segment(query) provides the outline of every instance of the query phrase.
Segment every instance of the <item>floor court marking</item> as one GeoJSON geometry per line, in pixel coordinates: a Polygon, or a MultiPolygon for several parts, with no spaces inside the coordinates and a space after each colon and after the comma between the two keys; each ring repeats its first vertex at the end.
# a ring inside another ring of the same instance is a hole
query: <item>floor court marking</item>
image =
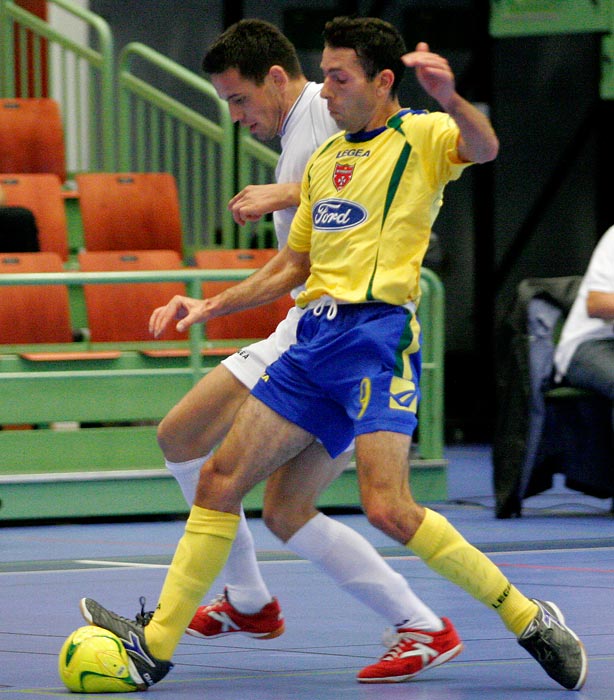
{"type": "MultiPolygon", "coordinates": [[[[168,563],[150,563],[135,561],[120,561],[113,559],[80,559],[40,562],[3,562],[0,577],[10,575],[24,575],[58,573],[71,573],[91,571],[147,569],[156,570],[170,568],[170,556],[168,563]],[[33,565],[31,569],[22,568],[29,564],[33,565]],[[61,568],[60,563],[66,563],[67,567],[61,568]]],[[[485,546],[484,551],[490,558],[498,558],[502,556],[528,556],[588,552],[613,552],[614,546],[600,546],[593,548],[582,546],[556,549],[513,549],[505,551],[498,550],[491,552],[485,546]]],[[[542,569],[610,574],[614,573],[614,569],[604,568],[553,565],[543,564],[531,564],[501,562],[499,566],[509,568],[542,569]]],[[[265,559],[257,559],[260,565],[284,565],[309,563],[309,560],[300,558],[292,553],[283,551],[275,552],[269,550],[264,553],[265,559]]],[[[419,557],[411,554],[402,555],[384,554],[380,548],[376,548],[386,561],[421,561],[419,557]]]]}
{"type": "Polygon", "coordinates": [[[79,560],[74,560],[79,564],[85,564],[89,566],[94,566],[96,567],[101,566],[104,568],[110,567],[111,568],[142,568],[146,569],[148,568],[153,569],[168,568],[171,564],[150,564],[135,562],[119,562],[111,560],[102,560],[104,559],[94,560],[81,559],[79,560]]]}

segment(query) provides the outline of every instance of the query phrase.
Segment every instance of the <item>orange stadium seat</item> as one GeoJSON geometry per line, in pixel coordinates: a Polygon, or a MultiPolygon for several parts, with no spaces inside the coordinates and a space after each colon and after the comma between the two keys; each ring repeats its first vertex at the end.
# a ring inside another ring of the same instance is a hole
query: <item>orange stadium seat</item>
{"type": "MultiPolygon", "coordinates": [[[[294,304],[294,300],[288,295],[270,304],[210,320],[206,324],[206,334],[208,339],[264,338],[274,331],[277,325],[286,315],[288,311],[294,304]]],[[[277,249],[212,249],[196,251],[195,258],[197,267],[204,269],[260,268],[277,253],[277,249]]],[[[204,282],[203,287],[203,297],[210,297],[235,283],[231,282],[204,282]]]]}
{"type": "MultiPolygon", "coordinates": [[[[11,344],[69,343],[73,341],[68,290],[65,285],[26,285],[6,286],[0,287],[0,344],[11,344]]],[[[14,253],[0,254],[0,273],[43,273],[64,271],[61,258],[55,253],[41,252],[37,253],[14,253]]]]}
{"type": "Polygon", "coordinates": [[[52,173],[58,176],[61,182],[65,182],[67,175],[64,136],[59,104],[52,98],[1,98],[0,103],[0,173],[52,173]]]}
{"type": "Polygon", "coordinates": [[[178,193],[174,177],[168,173],[85,173],[75,176],[79,193],[85,248],[89,251],[147,250],[173,250],[182,256],[182,229],[178,193]]]}
{"type": "MultiPolygon", "coordinates": [[[[176,294],[185,295],[186,291],[185,286],[182,282],[90,284],[83,285],[91,342],[112,342],[153,340],[148,329],[149,316],[156,307],[164,305],[176,294]]],[[[132,251],[91,251],[81,252],[77,257],[82,272],[127,271],[170,270],[182,269],[181,260],[178,253],[172,250],[136,250],[132,251]]],[[[187,339],[187,333],[179,334],[173,326],[164,334],[164,340],[187,339]]]]}

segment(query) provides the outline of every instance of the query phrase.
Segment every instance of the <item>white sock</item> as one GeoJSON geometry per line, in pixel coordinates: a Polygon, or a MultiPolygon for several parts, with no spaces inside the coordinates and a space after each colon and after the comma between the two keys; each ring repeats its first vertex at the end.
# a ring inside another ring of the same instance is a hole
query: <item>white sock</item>
{"type": "Polygon", "coordinates": [[[409,586],[405,578],[390,568],[368,541],[352,529],[336,520],[319,513],[295,533],[286,544],[293,552],[309,560],[332,578],[345,590],[394,625],[429,631],[439,631],[443,629],[443,624],[439,617],[419,599],[409,586]]]}
{"type": "MultiPolygon", "coordinates": [[[[227,594],[233,605],[241,612],[245,614],[252,614],[257,612],[273,599],[261,575],[256,556],[254,541],[248,526],[244,512],[241,507],[239,527],[224,570],[226,581],[227,594]]],[[[166,465],[177,481],[188,504],[193,505],[201,467],[211,454],[203,457],[183,462],[170,462],[166,459],[166,465]]]]}
{"type": "Polygon", "coordinates": [[[182,462],[173,462],[165,460],[166,467],[172,474],[178,483],[185,499],[190,507],[193,505],[201,467],[211,454],[210,453],[204,457],[199,458],[182,462]]]}
{"type": "Polygon", "coordinates": [[[226,582],[227,594],[233,605],[241,612],[247,614],[254,614],[271,601],[272,597],[262,577],[257,560],[253,537],[247,523],[243,508],[241,508],[239,528],[224,570],[226,582]]]}

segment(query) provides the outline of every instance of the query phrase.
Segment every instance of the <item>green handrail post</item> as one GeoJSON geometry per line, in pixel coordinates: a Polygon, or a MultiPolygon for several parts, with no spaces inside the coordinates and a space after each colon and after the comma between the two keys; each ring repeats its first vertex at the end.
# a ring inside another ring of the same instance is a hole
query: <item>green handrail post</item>
{"type": "Polygon", "coordinates": [[[118,63],[120,154],[120,168],[125,171],[133,169],[147,169],[146,152],[176,176],[182,204],[182,217],[185,223],[192,221],[192,248],[204,247],[207,242],[202,227],[202,220],[195,220],[194,213],[207,216],[205,225],[209,228],[208,234],[212,237],[217,227],[221,229],[222,240],[227,244],[233,239],[235,224],[225,205],[234,194],[233,167],[235,152],[232,123],[227,105],[217,95],[211,83],[151,48],[138,42],[131,42],[121,51],[118,63]],[[138,69],[137,59],[157,68],[165,75],[169,75],[194,91],[199,97],[204,97],[217,113],[218,124],[135,75],[138,69]],[[216,207],[202,206],[203,198],[215,197],[216,207]],[[201,156],[197,136],[202,137],[206,149],[201,156]],[[219,156],[211,154],[210,143],[219,148],[219,156]],[[141,144],[141,155],[135,154],[135,143],[141,144]],[[152,121],[158,125],[157,134],[152,134],[152,121]],[[152,154],[152,143],[157,143],[158,153],[152,154]],[[136,111],[133,106],[136,101],[139,107],[136,111]],[[213,213],[216,220],[209,219],[213,213]]]}
{"type": "Polygon", "coordinates": [[[428,399],[421,402],[419,413],[419,446],[421,457],[428,459],[442,459],[444,451],[444,373],[445,341],[445,292],[442,282],[435,272],[427,268],[422,268],[421,279],[422,299],[418,308],[418,314],[424,334],[423,353],[423,369],[421,381],[422,396],[428,399]]]}
{"type": "Polygon", "coordinates": [[[6,97],[39,96],[46,81],[40,73],[43,65],[36,55],[30,63],[25,52],[26,30],[33,36],[40,48],[44,39],[47,45],[47,81],[51,92],[58,91],[65,128],[69,121],[78,131],[75,149],[80,147],[84,131],[82,122],[87,121],[88,129],[89,151],[86,157],[70,151],[71,139],[67,138],[67,162],[74,162],[75,170],[100,169],[114,170],[116,166],[114,115],[114,75],[113,38],[109,27],[104,19],[69,0],[48,0],[52,4],[84,22],[90,35],[94,35],[98,48],[94,49],[67,36],[44,20],[21,7],[12,0],[0,0],[0,18],[2,45],[2,95],[6,97]],[[21,60],[20,95],[16,95],[14,48],[15,27],[20,31],[21,60]],[[85,99],[79,79],[79,66],[82,60],[88,68],[90,78],[84,87],[87,92],[87,115],[80,115],[80,123],[74,122],[85,99]],[[75,58],[73,69],[69,76],[66,58],[68,53],[75,58]],[[57,50],[60,69],[54,74],[53,52],[57,50]],[[36,94],[27,94],[29,84],[34,86],[36,94]],[[30,75],[28,71],[31,66],[36,75],[30,75]],[[98,77],[98,82],[91,79],[92,74],[98,77]],[[102,154],[98,155],[98,148],[102,148],[102,154]]]}
{"type": "MultiPolygon", "coordinates": [[[[203,346],[203,336],[202,329],[196,324],[190,327],[189,335],[190,353],[190,366],[192,371],[193,383],[197,384],[202,375],[202,359],[201,350],[203,346]]],[[[195,298],[202,298],[202,284],[200,279],[192,279],[188,281],[188,296],[195,298]]]]}
{"type": "Polygon", "coordinates": [[[15,89],[14,40],[13,23],[8,21],[9,15],[6,5],[9,0],[0,0],[0,96],[4,98],[14,96],[15,89]]]}

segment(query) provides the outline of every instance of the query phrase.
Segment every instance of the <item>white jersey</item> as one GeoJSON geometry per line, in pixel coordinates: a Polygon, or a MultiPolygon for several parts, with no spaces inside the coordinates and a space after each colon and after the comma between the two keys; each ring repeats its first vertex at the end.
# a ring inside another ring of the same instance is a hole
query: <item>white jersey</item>
{"type": "Polygon", "coordinates": [[[587,311],[587,299],[590,291],[614,293],[614,225],[603,235],[592,254],[590,262],[582,281],[576,298],[563,328],[560,341],[556,349],[554,360],[558,378],[564,376],[575,351],[583,341],[607,338],[614,338],[614,327],[612,322],[597,318],[590,318],[587,311]]]}
{"type": "MultiPolygon", "coordinates": [[[[321,84],[308,82],[289,112],[282,126],[281,141],[281,153],[276,169],[276,181],[280,183],[301,182],[306,165],[313,152],[329,137],[340,130],[328,112],[326,101],[320,97],[321,84]]],[[[303,310],[293,307],[285,318],[268,338],[245,347],[238,352],[223,360],[222,364],[238,379],[251,390],[268,365],[274,361],[292,344],[296,341],[296,327],[303,310]]],[[[297,207],[291,207],[283,210],[274,212],[273,219],[279,247],[284,247],[287,241],[291,223],[296,211],[297,207]]]]}
{"type": "MultiPolygon", "coordinates": [[[[295,182],[300,184],[308,160],[315,150],[330,136],[340,130],[328,112],[327,103],[320,95],[322,85],[312,82],[308,82],[286,117],[281,132],[281,154],[275,171],[277,183],[286,183],[295,182]]],[[[286,246],[291,223],[298,207],[291,207],[274,213],[273,218],[279,248],[286,246]]]]}

